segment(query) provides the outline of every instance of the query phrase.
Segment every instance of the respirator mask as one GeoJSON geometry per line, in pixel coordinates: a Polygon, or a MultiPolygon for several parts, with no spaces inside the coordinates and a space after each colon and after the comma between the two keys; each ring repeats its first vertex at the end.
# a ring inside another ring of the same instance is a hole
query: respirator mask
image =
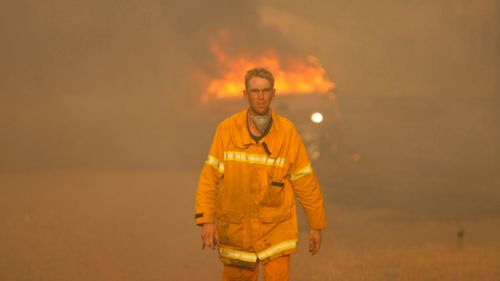
{"type": "Polygon", "coordinates": [[[270,115],[269,113],[265,115],[256,115],[252,117],[253,121],[257,128],[261,133],[264,133],[270,121],[270,115]]]}

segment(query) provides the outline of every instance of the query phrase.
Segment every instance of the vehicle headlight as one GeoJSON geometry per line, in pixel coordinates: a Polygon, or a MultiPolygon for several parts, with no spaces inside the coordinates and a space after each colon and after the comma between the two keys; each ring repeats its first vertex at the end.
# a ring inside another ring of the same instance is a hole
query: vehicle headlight
{"type": "Polygon", "coordinates": [[[317,112],[316,112],[312,114],[310,118],[312,122],[317,123],[321,123],[323,120],[323,115],[321,113],[317,112]]]}

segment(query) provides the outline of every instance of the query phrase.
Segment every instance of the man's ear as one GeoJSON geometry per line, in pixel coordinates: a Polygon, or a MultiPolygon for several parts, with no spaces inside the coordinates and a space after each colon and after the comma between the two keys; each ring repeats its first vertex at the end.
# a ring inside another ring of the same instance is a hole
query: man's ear
{"type": "Polygon", "coordinates": [[[247,94],[246,90],[243,90],[242,92],[243,94],[243,98],[247,98],[247,94]]]}

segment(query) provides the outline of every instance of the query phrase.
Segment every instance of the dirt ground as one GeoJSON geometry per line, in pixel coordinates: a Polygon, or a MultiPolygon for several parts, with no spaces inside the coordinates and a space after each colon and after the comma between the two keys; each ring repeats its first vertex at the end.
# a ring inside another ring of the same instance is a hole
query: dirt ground
{"type": "MultiPolygon", "coordinates": [[[[13,173],[0,175],[0,280],[75,280],[109,281],[118,280],[220,280],[221,267],[215,250],[202,251],[198,229],[193,222],[194,195],[198,174],[193,172],[146,172],[142,173],[110,172],[54,171],[27,174],[13,173]]],[[[311,257],[307,252],[307,231],[302,217],[300,237],[299,253],[292,258],[291,280],[500,280],[500,220],[491,218],[465,221],[429,220],[407,216],[394,210],[376,209],[361,209],[350,206],[338,206],[328,201],[327,206],[330,225],[324,233],[323,247],[319,254],[311,257]],[[462,228],[463,238],[456,236],[462,228]]]]}

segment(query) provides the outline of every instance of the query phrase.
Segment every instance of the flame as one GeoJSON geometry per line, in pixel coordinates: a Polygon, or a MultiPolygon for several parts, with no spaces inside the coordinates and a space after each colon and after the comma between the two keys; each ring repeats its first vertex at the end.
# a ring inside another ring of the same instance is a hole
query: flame
{"type": "MultiPolygon", "coordinates": [[[[211,45],[211,51],[214,55],[218,63],[219,73],[222,73],[221,77],[210,80],[203,98],[206,101],[213,97],[218,98],[241,97],[244,86],[244,76],[247,70],[257,66],[265,67],[271,71],[275,78],[275,86],[278,94],[298,94],[327,93],[335,88],[335,83],[329,80],[325,72],[318,59],[313,56],[297,57],[278,55],[276,51],[270,50],[258,55],[245,53],[242,53],[237,56],[231,56],[225,52],[218,40],[214,40],[211,45]]],[[[227,42],[229,39],[229,32],[226,30],[220,30],[217,37],[227,42]]]]}

